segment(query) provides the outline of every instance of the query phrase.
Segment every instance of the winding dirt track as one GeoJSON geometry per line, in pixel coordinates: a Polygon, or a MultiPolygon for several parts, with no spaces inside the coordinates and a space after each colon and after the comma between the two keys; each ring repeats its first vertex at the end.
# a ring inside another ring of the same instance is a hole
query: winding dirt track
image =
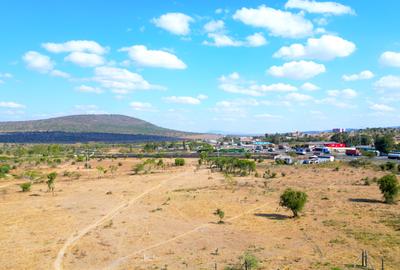
{"type": "Polygon", "coordinates": [[[54,262],[54,270],[63,270],[63,260],[68,249],[76,243],[80,239],[89,232],[102,224],[106,221],[113,218],[120,213],[123,209],[127,208],[138,200],[155,190],[160,188],[167,182],[179,177],[182,177],[182,175],[174,176],[164,180],[159,184],[149,189],[135,197],[121,204],[113,209],[104,216],[95,222],[91,224],[77,232],[71,235],[66,241],[63,246],[59,251],[55,261],[54,262]]]}
{"type": "MultiPolygon", "coordinates": [[[[161,246],[167,244],[184,237],[188,235],[196,232],[204,228],[218,225],[211,223],[204,223],[192,229],[181,234],[171,238],[152,245],[142,249],[136,251],[130,254],[120,258],[114,261],[108,266],[103,269],[113,269],[117,267],[125,261],[130,258],[136,255],[147,251],[161,246]]],[[[270,203],[266,203],[261,205],[254,208],[248,210],[242,213],[228,219],[226,220],[229,222],[237,219],[243,216],[253,212],[259,210],[269,204],[270,203]]]]}

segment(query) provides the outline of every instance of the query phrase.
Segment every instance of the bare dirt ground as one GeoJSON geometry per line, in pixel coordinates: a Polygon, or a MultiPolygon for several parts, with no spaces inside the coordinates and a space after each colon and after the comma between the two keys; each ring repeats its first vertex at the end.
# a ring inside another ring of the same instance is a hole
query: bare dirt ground
{"type": "MultiPolygon", "coordinates": [[[[233,181],[227,181],[221,173],[212,173],[204,167],[196,169],[197,160],[188,160],[184,167],[167,166],[166,169],[143,175],[131,175],[131,169],[138,159],[127,159],[114,161],[91,161],[93,169],[100,164],[106,167],[111,164],[122,163],[113,177],[109,174],[99,178],[96,169],[86,170],[80,165],[63,164],[56,169],[60,175],[56,181],[56,192],[54,196],[48,192],[45,183],[33,185],[31,192],[21,193],[16,181],[1,181],[0,186],[0,269],[214,269],[216,263],[219,270],[236,261],[246,251],[251,251],[261,262],[261,269],[329,269],[347,269],[346,265],[360,263],[359,256],[363,248],[369,251],[371,261],[377,268],[381,257],[385,258],[386,269],[400,269],[400,231],[399,227],[400,205],[388,205],[381,203],[381,195],[376,184],[363,185],[361,178],[381,177],[384,173],[368,169],[349,167],[343,164],[338,171],[331,167],[303,166],[270,166],[267,161],[257,165],[260,175],[267,167],[278,174],[276,178],[267,180],[253,176],[235,177],[233,181]],[[305,191],[308,195],[308,201],[300,218],[290,219],[291,212],[279,207],[279,196],[287,186],[305,191]],[[61,176],[64,170],[78,170],[83,176],[78,180],[71,180],[61,176]],[[213,213],[218,207],[225,212],[225,224],[217,224],[218,219],[213,213]]],[[[174,160],[164,160],[171,165],[174,160]]],[[[42,168],[46,173],[50,168],[42,168]]]]}

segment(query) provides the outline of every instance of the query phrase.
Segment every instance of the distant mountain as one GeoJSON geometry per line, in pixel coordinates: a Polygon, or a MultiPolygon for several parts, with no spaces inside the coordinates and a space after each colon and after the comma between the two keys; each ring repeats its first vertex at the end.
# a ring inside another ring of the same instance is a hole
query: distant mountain
{"type": "Polygon", "coordinates": [[[97,133],[143,135],[154,135],[159,136],[187,138],[190,137],[203,136],[200,134],[178,131],[160,127],[140,119],[122,115],[107,115],[76,115],[53,118],[41,120],[23,121],[0,122],[0,133],[13,132],[58,132],[81,133],[97,133]]]}

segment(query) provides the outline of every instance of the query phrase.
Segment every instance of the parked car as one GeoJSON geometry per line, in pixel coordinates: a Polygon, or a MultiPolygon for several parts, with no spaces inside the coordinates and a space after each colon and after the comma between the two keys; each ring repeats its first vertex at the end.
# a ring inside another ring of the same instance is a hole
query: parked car
{"type": "Polygon", "coordinates": [[[360,156],[362,155],[360,151],[356,149],[350,149],[346,150],[345,154],[348,156],[360,156]]]}
{"type": "Polygon", "coordinates": [[[391,152],[388,154],[388,158],[391,159],[400,159],[400,151],[396,151],[398,152],[391,152]]]}
{"type": "Polygon", "coordinates": [[[296,150],[296,154],[301,155],[306,155],[306,150],[301,148],[300,148],[296,150]]]}

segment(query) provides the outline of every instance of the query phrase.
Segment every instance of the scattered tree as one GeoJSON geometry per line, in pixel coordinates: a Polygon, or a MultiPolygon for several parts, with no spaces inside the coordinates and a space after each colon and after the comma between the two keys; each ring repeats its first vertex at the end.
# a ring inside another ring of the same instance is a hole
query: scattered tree
{"type": "Polygon", "coordinates": [[[55,179],[56,181],[57,173],[55,172],[53,172],[49,174],[48,173],[47,178],[48,180],[46,181],[48,188],[48,190],[52,192],[54,196],[55,183],[55,179]]]}
{"type": "Polygon", "coordinates": [[[384,176],[378,180],[378,185],[383,195],[386,204],[387,203],[394,203],[399,193],[400,189],[400,187],[399,182],[396,175],[394,174],[391,174],[384,176]]]}
{"type": "Polygon", "coordinates": [[[185,160],[182,158],[176,158],[175,161],[175,166],[184,166],[185,164],[185,160]]]}
{"type": "Polygon", "coordinates": [[[280,197],[280,205],[289,209],[293,212],[293,217],[298,217],[298,213],[302,211],[307,200],[307,194],[301,191],[297,191],[290,188],[289,188],[284,191],[284,192],[280,197]]]}

